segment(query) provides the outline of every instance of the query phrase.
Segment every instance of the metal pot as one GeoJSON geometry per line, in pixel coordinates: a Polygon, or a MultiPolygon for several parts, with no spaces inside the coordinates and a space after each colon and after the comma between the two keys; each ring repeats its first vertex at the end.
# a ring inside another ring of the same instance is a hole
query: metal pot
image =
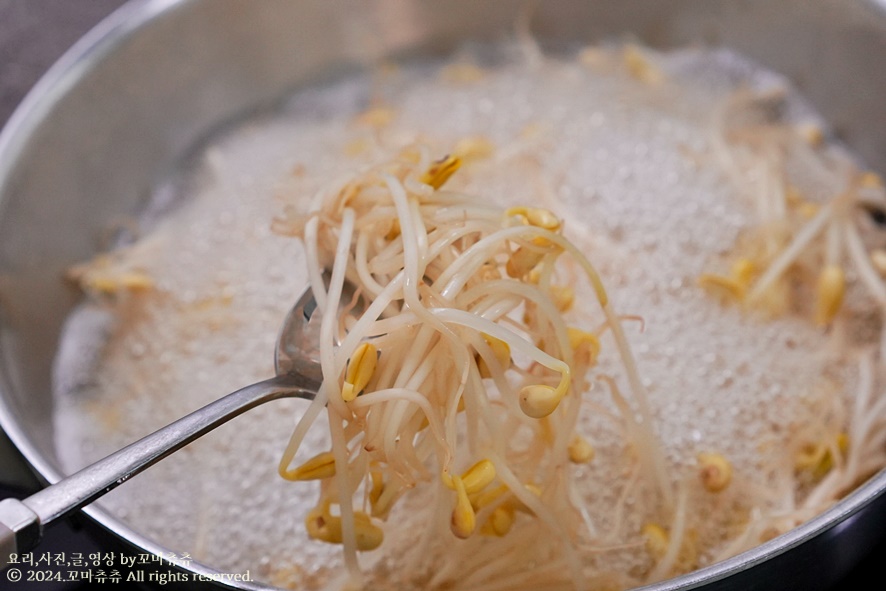
{"type": "MultiPolygon", "coordinates": [[[[333,72],[391,55],[444,53],[466,39],[494,39],[511,30],[521,0],[371,0],[269,0],[247,3],[240,0],[136,0],[117,11],[71,49],[35,87],[0,135],[0,423],[37,472],[50,483],[62,477],[54,448],[50,370],[61,325],[77,298],[59,280],[65,267],[96,254],[96,237],[111,220],[137,211],[155,182],[217,124],[279,99],[292,89],[333,72]]],[[[629,33],[655,48],[707,42],[729,46],[790,77],[833,126],[843,140],[875,169],[886,170],[886,125],[881,98],[886,95],[886,3],[881,0],[616,0],[604,1],[558,0],[535,4],[532,32],[541,40],[587,42],[629,33]]],[[[837,580],[862,557],[886,523],[886,472],[882,472],[823,515],[789,533],[730,560],[654,586],[648,589],[822,589],[837,580]]],[[[84,510],[94,520],[141,552],[166,553],[164,548],[138,534],[97,506],[84,510]]],[[[192,563],[184,570],[207,575],[217,573],[210,565],[192,563]]],[[[266,588],[256,583],[240,583],[240,588],[266,588]]]]}

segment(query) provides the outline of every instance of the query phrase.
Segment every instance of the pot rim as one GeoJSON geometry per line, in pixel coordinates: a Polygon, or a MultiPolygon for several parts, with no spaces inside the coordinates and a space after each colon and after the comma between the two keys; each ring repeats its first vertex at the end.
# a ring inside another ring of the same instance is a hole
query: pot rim
{"type": "MultiPolygon", "coordinates": [[[[46,115],[85,74],[109,56],[135,32],[158,18],[199,0],[131,0],[103,19],[59,58],[31,89],[0,131],[0,187],[5,185],[16,161],[31,134],[35,132],[46,115]]],[[[824,512],[784,534],[728,559],[664,581],[641,587],[638,591],[672,591],[693,589],[724,579],[781,555],[830,530],[839,527],[886,492],[886,468],[824,512]]],[[[225,587],[258,591],[271,591],[277,588],[254,581],[237,581],[238,585],[228,584],[219,577],[225,573],[193,559],[186,564],[169,549],[132,529],[109,512],[93,504],[81,509],[91,519],[116,536],[144,551],[164,557],[165,561],[187,572],[204,576],[225,587]]],[[[18,421],[5,396],[0,395],[0,426],[42,480],[53,484],[64,478],[42,454],[18,421]]],[[[862,0],[877,9],[886,13],[886,0],[862,0]]]]}

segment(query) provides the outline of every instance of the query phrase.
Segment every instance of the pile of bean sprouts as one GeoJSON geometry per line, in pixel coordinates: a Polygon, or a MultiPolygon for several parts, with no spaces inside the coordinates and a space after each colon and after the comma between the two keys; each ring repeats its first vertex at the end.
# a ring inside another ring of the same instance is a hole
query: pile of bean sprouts
{"type": "MultiPolygon", "coordinates": [[[[580,558],[571,544],[578,523],[593,527],[573,488],[570,463],[589,461],[594,448],[574,431],[583,395],[589,388],[588,370],[595,365],[602,333],[609,332],[623,364],[632,396],[629,403],[611,381],[611,393],[625,414],[639,462],[666,508],[674,502],[661,451],[654,438],[647,399],[620,321],[592,264],[562,233],[562,221],[548,210],[524,206],[503,210],[441,187],[461,164],[457,155],[434,161],[425,149],[414,147],[402,151],[398,158],[318,194],[309,215],[275,220],[275,230],[304,239],[312,288],[320,314],[322,389],[295,429],[278,468],[284,479],[321,481],[320,499],[304,523],[312,539],[342,544],[351,586],[362,582],[357,552],[375,549],[384,541],[384,522],[396,502],[414,486],[432,487],[434,501],[427,506],[429,525],[419,544],[453,543],[485,536],[512,537],[522,524],[538,521],[557,540],[551,548],[532,547],[535,557],[547,553],[550,567],[568,572],[568,587],[584,587],[580,558]],[[570,257],[581,267],[602,313],[600,327],[567,326],[563,315],[575,298],[572,288],[556,284],[559,257],[570,257]],[[332,449],[295,465],[295,457],[301,441],[326,407],[332,449]],[[357,288],[351,302],[340,302],[345,282],[357,288]]],[[[510,555],[484,559],[479,577],[537,571],[534,560],[521,564],[510,555]]]]}
{"type": "Polygon", "coordinates": [[[753,509],[746,529],[716,554],[714,560],[725,559],[817,516],[886,465],[886,399],[882,392],[886,354],[886,334],[882,324],[886,309],[886,253],[882,233],[886,210],[886,188],[880,175],[862,169],[838,145],[826,141],[825,130],[815,124],[787,125],[778,115],[784,108],[785,92],[759,94],[739,91],[720,107],[711,138],[713,157],[743,185],[755,208],[755,221],[749,234],[729,254],[731,269],[725,273],[702,273],[698,284],[728,302],[770,318],[785,315],[804,316],[824,329],[840,349],[857,352],[857,389],[847,397],[836,393],[789,441],[785,462],[771,466],[766,480],[774,484],[756,492],[762,502],[753,509]],[[813,188],[824,198],[812,199],[809,195],[813,188]]]}

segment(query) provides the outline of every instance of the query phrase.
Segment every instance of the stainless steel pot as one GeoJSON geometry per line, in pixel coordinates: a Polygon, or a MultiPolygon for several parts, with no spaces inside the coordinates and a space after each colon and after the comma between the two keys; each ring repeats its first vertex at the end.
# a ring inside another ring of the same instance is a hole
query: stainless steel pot
{"type": "MultiPolygon", "coordinates": [[[[73,47],[36,86],[0,134],[0,423],[37,472],[50,483],[62,477],[54,448],[50,371],[61,324],[77,297],[59,281],[65,267],[94,255],[99,233],[114,218],[137,211],[155,183],[217,124],[284,97],[290,90],[331,73],[391,55],[444,53],[465,39],[494,39],[512,30],[519,0],[262,0],[140,0],[124,6],[73,47]]],[[[663,47],[708,42],[729,46],[790,77],[838,131],[841,137],[875,169],[886,171],[886,118],[882,104],[886,89],[886,3],[882,0],[558,0],[535,3],[532,31],[538,38],[558,44],[630,34],[653,46],[663,47]]],[[[821,589],[831,584],[858,561],[886,524],[886,472],[880,473],[832,509],[804,526],[737,557],[649,589],[821,589]]],[[[165,553],[165,549],[138,534],[101,509],[92,506],[84,511],[94,520],[142,552],[165,553]]],[[[192,564],[184,570],[210,575],[216,572],[211,565],[192,564]]],[[[254,583],[242,583],[240,588],[266,588],[254,583]]]]}

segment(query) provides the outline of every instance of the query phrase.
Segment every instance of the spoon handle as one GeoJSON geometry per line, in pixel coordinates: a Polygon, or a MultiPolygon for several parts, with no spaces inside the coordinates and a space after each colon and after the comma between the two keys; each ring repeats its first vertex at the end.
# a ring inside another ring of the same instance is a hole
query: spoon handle
{"type": "Polygon", "coordinates": [[[314,379],[298,374],[285,374],[247,386],[223,397],[96,462],[21,501],[14,499],[0,500],[0,567],[8,565],[9,555],[33,548],[41,539],[44,526],[83,507],[152,465],[229,420],[257,406],[276,399],[298,397],[313,400],[320,385],[314,379]]]}

